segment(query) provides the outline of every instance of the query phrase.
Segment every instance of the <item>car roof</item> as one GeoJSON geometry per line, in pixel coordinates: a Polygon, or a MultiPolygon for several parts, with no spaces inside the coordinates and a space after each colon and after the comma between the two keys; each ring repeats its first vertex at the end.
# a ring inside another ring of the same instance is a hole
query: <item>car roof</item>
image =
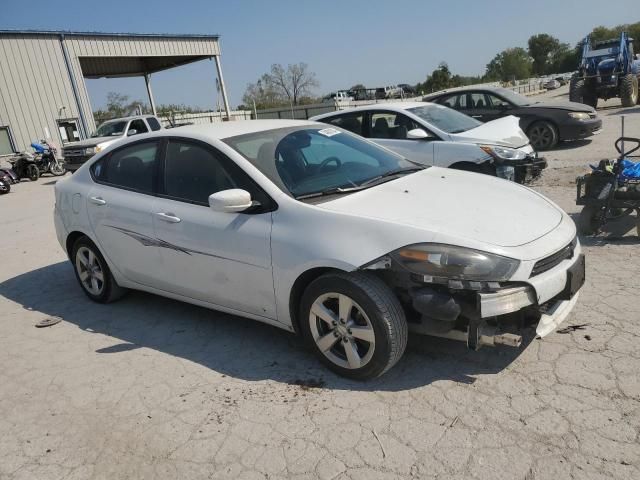
{"type": "Polygon", "coordinates": [[[290,127],[315,126],[319,123],[303,120],[240,120],[220,123],[212,123],[181,126],[155,133],[166,135],[168,134],[187,135],[185,136],[194,135],[210,138],[208,139],[218,140],[240,135],[290,127]]]}
{"type": "Polygon", "coordinates": [[[479,85],[477,86],[471,86],[457,87],[443,90],[426,95],[422,98],[430,99],[428,98],[436,98],[446,94],[462,92],[469,91],[486,91],[499,93],[506,88],[496,86],[486,85],[479,85]]]}
{"type": "Polygon", "coordinates": [[[409,109],[426,105],[430,105],[432,103],[420,101],[402,101],[400,102],[384,102],[366,105],[330,112],[312,117],[314,119],[319,119],[333,116],[337,114],[370,110],[375,110],[386,109],[396,111],[405,111],[409,109]]]}
{"type": "Polygon", "coordinates": [[[128,121],[134,119],[138,119],[142,118],[153,117],[153,115],[151,114],[144,114],[142,115],[135,115],[123,117],[120,117],[106,120],[101,123],[104,123],[118,121],[128,121]]]}

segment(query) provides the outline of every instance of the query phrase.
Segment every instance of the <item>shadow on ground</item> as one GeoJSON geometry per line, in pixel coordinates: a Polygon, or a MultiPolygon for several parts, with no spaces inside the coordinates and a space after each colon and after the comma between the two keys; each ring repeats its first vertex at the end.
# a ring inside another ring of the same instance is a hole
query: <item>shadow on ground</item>
{"type": "Polygon", "coordinates": [[[108,335],[114,339],[114,345],[95,351],[100,354],[111,355],[144,347],[196,362],[223,374],[246,380],[261,380],[270,379],[286,383],[322,385],[326,388],[370,391],[375,390],[398,391],[425,385],[438,380],[448,380],[464,383],[474,383],[473,375],[497,373],[512,363],[534,338],[533,329],[527,329],[522,349],[513,349],[506,347],[486,348],[478,352],[471,352],[460,342],[416,335],[412,337],[404,357],[394,369],[379,379],[367,382],[350,381],[334,375],[320,364],[299,338],[283,330],[253,321],[141,292],[131,292],[118,302],[107,305],[96,304],[87,299],[78,286],[71,265],[67,262],[61,262],[28,272],[0,283],[0,295],[20,304],[26,309],[37,311],[49,316],[57,316],[87,332],[108,335]],[[41,294],[33,295],[33,285],[42,285],[41,294]]]}
{"type": "Polygon", "coordinates": [[[640,113],[640,106],[636,107],[633,107],[622,109],[618,111],[608,113],[607,115],[611,116],[614,115],[625,115],[637,113],[640,113]]]}
{"type": "MultiPolygon", "coordinates": [[[[637,226],[640,220],[633,214],[609,221],[601,228],[599,235],[587,236],[580,235],[580,242],[586,246],[602,246],[608,244],[623,244],[636,245],[640,244],[640,237],[636,234],[638,233],[637,226]]],[[[568,214],[578,226],[580,212],[568,214]]]]}

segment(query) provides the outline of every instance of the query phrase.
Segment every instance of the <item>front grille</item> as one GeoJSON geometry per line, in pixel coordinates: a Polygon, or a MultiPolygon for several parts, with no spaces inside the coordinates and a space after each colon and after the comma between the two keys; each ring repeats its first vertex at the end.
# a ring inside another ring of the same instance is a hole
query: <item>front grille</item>
{"type": "Polygon", "coordinates": [[[550,270],[559,264],[565,259],[569,259],[573,257],[575,248],[577,244],[577,237],[572,242],[559,251],[543,259],[536,262],[531,273],[531,277],[538,275],[550,270]]]}

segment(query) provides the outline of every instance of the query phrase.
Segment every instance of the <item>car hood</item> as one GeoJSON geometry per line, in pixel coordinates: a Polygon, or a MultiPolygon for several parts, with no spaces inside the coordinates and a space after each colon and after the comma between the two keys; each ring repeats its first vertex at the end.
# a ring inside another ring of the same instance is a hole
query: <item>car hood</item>
{"type": "Polygon", "coordinates": [[[92,147],[105,142],[113,142],[118,140],[123,137],[110,136],[105,137],[94,137],[86,139],[81,141],[69,143],[65,144],[64,148],[67,149],[85,148],[92,147]]]}
{"type": "Polygon", "coordinates": [[[487,122],[473,129],[460,133],[449,135],[453,141],[459,141],[497,145],[514,148],[518,148],[528,144],[529,139],[519,126],[519,119],[513,115],[487,122]]]}
{"type": "Polygon", "coordinates": [[[430,232],[484,243],[499,247],[515,247],[527,244],[545,235],[558,226],[562,220],[564,214],[555,204],[534,191],[515,183],[485,175],[435,167],[358,192],[344,196],[317,205],[318,207],[341,213],[381,220],[393,224],[402,224],[425,229],[430,232]]]}
{"type": "Polygon", "coordinates": [[[591,107],[587,105],[580,103],[568,101],[547,101],[541,102],[534,103],[523,108],[544,109],[552,109],[572,111],[579,112],[591,112],[595,113],[595,110],[591,107]]]}

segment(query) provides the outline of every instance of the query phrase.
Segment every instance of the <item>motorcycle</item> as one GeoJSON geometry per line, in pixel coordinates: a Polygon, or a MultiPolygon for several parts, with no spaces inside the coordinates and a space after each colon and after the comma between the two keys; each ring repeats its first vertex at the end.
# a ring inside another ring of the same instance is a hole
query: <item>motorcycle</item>
{"type": "Polygon", "coordinates": [[[7,160],[12,164],[12,169],[20,180],[24,178],[28,178],[32,181],[38,180],[40,173],[39,169],[36,163],[34,155],[27,152],[22,152],[7,160]]]}
{"type": "Polygon", "coordinates": [[[45,140],[41,140],[40,143],[36,142],[31,143],[31,147],[36,151],[35,162],[39,170],[39,174],[50,173],[55,176],[60,176],[66,174],[66,169],[61,161],[57,157],[57,149],[53,144],[48,142],[45,140]]]}

